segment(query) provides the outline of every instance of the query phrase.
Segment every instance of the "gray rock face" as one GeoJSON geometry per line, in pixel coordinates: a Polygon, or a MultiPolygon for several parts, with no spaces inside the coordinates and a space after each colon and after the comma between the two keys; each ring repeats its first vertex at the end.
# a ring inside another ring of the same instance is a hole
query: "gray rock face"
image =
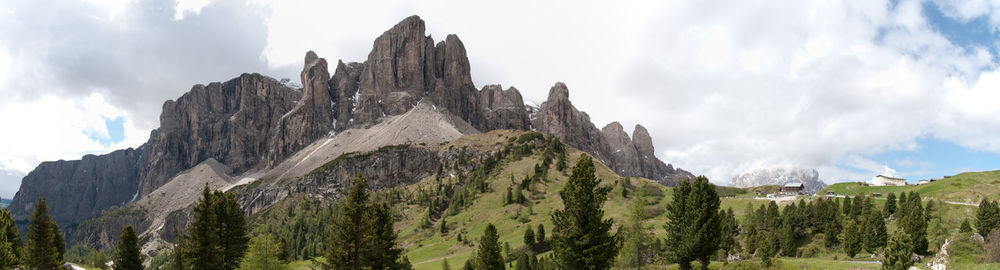
{"type": "Polygon", "coordinates": [[[144,146],[137,149],[128,149],[115,151],[104,155],[86,155],[80,160],[43,162],[25,177],[20,188],[8,209],[15,220],[26,220],[34,209],[34,205],[39,195],[45,196],[51,214],[57,223],[64,226],[73,225],[98,214],[103,210],[113,206],[121,206],[131,201],[137,197],[140,166],[144,153],[144,146]]]}
{"type": "Polygon", "coordinates": [[[366,126],[376,123],[379,118],[385,115],[397,115],[405,112],[414,106],[422,97],[427,88],[425,81],[425,68],[433,64],[433,57],[428,57],[428,48],[427,44],[433,42],[428,38],[424,36],[425,27],[423,21],[418,16],[412,16],[405,19],[376,39],[373,48],[364,64],[364,69],[360,77],[360,99],[355,114],[356,123],[366,126]]]}
{"type": "Polygon", "coordinates": [[[348,128],[353,121],[355,107],[359,98],[357,95],[360,87],[360,76],[364,66],[359,63],[351,63],[345,64],[339,60],[332,79],[330,79],[329,84],[330,95],[333,99],[334,103],[334,108],[335,130],[339,132],[348,128]]]}
{"type": "Polygon", "coordinates": [[[655,151],[652,144],[652,140],[644,126],[636,125],[631,140],[618,122],[614,122],[601,129],[606,141],[609,145],[611,161],[609,166],[613,168],[619,175],[640,176],[657,181],[668,186],[673,186],[685,179],[693,179],[695,176],[689,172],[679,169],[675,169],[670,165],[666,164],[655,157],[655,151]]]}
{"type": "Polygon", "coordinates": [[[295,106],[302,93],[286,86],[271,78],[258,74],[243,74],[238,78],[222,83],[211,83],[207,86],[197,85],[175,101],[168,101],[164,103],[160,119],[161,126],[156,138],[151,139],[149,163],[143,165],[139,178],[141,195],[147,194],[163,184],[179,172],[210,158],[214,158],[231,168],[229,174],[235,175],[260,165],[267,155],[269,143],[277,137],[273,130],[281,118],[295,106]]]}
{"type": "Polygon", "coordinates": [[[819,179],[819,175],[817,171],[813,169],[795,168],[785,169],[787,168],[772,168],[770,169],[762,169],[746,172],[733,177],[731,184],[732,186],[746,188],[767,185],[782,185],[786,183],[796,182],[803,183],[805,187],[805,192],[810,193],[818,192],[828,185],[819,179]]]}
{"type": "Polygon", "coordinates": [[[612,122],[601,129],[605,139],[609,145],[611,165],[618,174],[623,175],[644,175],[640,163],[640,157],[636,148],[632,140],[625,132],[619,122],[612,122]]]}
{"type": "Polygon", "coordinates": [[[286,157],[334,130],[334,102],[329,89],[330,77],[325,59],[319,58],[314,52],[310,51],[306,54],[304,67],[301,76],[303,87],[302,98],[289,112],[281,116],[274,128],[274,139],[270,141],[268,160],[268,166],[274,165],[285,159],[286,157]]]}
{"type": "Polygon", "coordinates": [[[517,89],[513,87],[503,90],[500,85],[486,85],[479,93],[479,106],[483,111],[482,115],[483,119],[478,129],[483,130],[511,129],[518,130],[531,130],[531,123],[521,95],[517,89]]]}
{"type": "Polygon", "coordinates": [[[550,90],[547,100],[541,104],[532,123],[533,127],[541,132],[553,135],[566,143],[590,154],[605,164],[611,164],[609,143],[605,142],[604,135],[595,127],[587,113],[577,110],[570,101],[568,89],[564,83],[558,81],[550,90]]]}

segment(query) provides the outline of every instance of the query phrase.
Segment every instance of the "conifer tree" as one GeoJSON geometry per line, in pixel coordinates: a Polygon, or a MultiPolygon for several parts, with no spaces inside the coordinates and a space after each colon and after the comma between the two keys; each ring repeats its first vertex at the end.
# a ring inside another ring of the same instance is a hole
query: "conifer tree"
{"type": "Polygon", "coordinates": [[[477,254],[477,259],[478,265],[477,269],[486,270],[505,270],[503,259],[500,252],[499,236],[495,227],[491,222],[486,227],[484,235],[481,237],[477,254]]]}
{"type": "Polygon", "coordinates": [[[887,243],[888,235],[886,226],[884,220],[878,212],[871,212],[865,221],[867,222],[863,236],[864,249],[868,252],[874,254],[879,249],[884,247],[887,243]]]}
{"type": "Polygon", "coordinates": [[[220,191],[215,191],[213,195],[214,210],[218,221],[218,231],[220,243],[223,253],[224,269],[230,270],[238,268],[241,260],[248,247],[249,239],[247,232],[246,219],[240,205],[232,194],[227,194],[220,191]]]}
{"type": "Polygon", "coordinates": [[[56,234],[58,234],[56,223],[48,213],[48,208],[44,196],[39,196],[35,205],[35,209],[30,217],[30,223],[27,235],[27,257],[25,263],[30,269],[55,269],[63,264],[61,255],[54,243],[57,239],[56,234]]]}
{"type": "Polygon", "coordinates": [[[392,216],[392,210],[388,205],[383,203],[374,206],[374,216],[373,223],[369,226],[374,229],[370,244],[374,250],[373,252],[365,255],[368,265],[373,269],[400,269],[405,268],[410,264],[407,262],[399,262],[403,250],[396,246],[396,241],[397,235],[394,230],[394,222],[392,216]]]}
{"type": "Polygon", "coordinates": [[[911,237],[901,230],[897,230],[891,237],[885,250],[882,262],[882,269],[887,270],[904,270],[909,268],[912,264],[912,254],[911,237]]]}
{"type": "Polygon", "coordinates": [[[720,241],[719,248],[727,253],[725,255],[731,254],[737,250],[740,244],[735,239],[738,232],[739,225],[734,215],[732,208],[730,208],[724,212],[720,210],[720,241]]]}
{"type": "Polygon", "coordinates": [[[241,261],[239,269],[244,270],[280,270],[287,269],[287,265],[281,257],[281,249],[274,237],[269,234],[261,234],[251,239],[246,255],[241,261]]]}
{"type": "Polygon", "coordinates": [[[972,229],[968,219],[963,219],[963,221],[960,226],[960,231],[961,233],[965,233],[972,232],[972,229]]]}
{"type": "Polygon", "coordinates": [[[444,258],[442,262],[442,270],[451,270],[450,266],[447,259],[448,258],[444,258]]]}
{"type": "Polygon", "coordinates": [[[114,270],[143,270],[143,258],[139,248],[138,239],[135,231],[132,226],[126,226],[122,231],[118,245],[115,249],[114,260],[114,270]]]}
{"type": "Polygon", "coordinates": [[[583,155],[574,166],[570,177],[560,194],[565,209],[555,211],[552,216],[554,225],[552,240],[554,258],[558,267],[562,269],[606,269],[610,268],[618,249],[618,239],[610,233],[613,223],[613,219],[604,219],[604,212],[601,208],[605,202],[610,188],[606,186],[600,186],[600,180],[596,179],[594,163],[591,157],[583,155]]]}
{"type": "Polygon", "coordinates": [[[843,237],[844,235],[843,244],[843,251],[847,254],[849,258],[853,258],[860,251],[862,247],[862,240],[859,234],[858,226],[854,220],[847,219],[849,220],[845,220],[844,230],[843,237]]]}
{"type": "MultiPolygon", "coordinates": [[[[667,255],[671,261],[679,264],[681,269],[691,269],[691,261],[698,260],[702,265],[702,269],[707,269],[710,259],[718,250],[720,238],[719,198],[715,186],[708,181],[703,175],[691,181],[681,181],[679,186],[675,189],[672,201],[667,206],[668,223],[665,227],[667,234],[667,245],[673,247],[667,255]]],[[[777,228],[777,206],[773,205],[767,209],[767,228],[777,228]]]]}
{"type": "Polygon", "coordinates": [[[911,237],[911,241],[910,245],[913,249],[913,253],[922,254],[926,253],[928,246],[928,242],[926,237],[927,221],[923,215],[924,212],[921,203],[921,199],[920,194],[913,192],[907,196],[908,202],[904,209],[905,213],[899,224],[902,229],[911,237]]]}
{"type": "Polygon", "coordinates": [[[758,244],[758,250],[760,258],[764,266],[768,267],[772,266],[772,259],[776,254],[778,250],[774,234],[766,233],[760,235],[760,239],[758,244]]]}
{"type": "Polygon", "coordinates": [[[649,246],[648,239],[650,238],[643,225],[645,218],[645,204],[641,197],[637,196],[633,198],[628,210],[629,210],[628,216],[625,222],[620,229],[622,230],[621,236],[624,242],[620,251],[618,259],[619,265],[630,268],[641,268],[644,263],[644,254],[649,246]]]}
{"type": "Polygon", "coordinates": [[[976,221],[976,227],[979,234],[985,237],[989,235],[990,232],[1000,224],[1000,207],[998,207],[996,203],[987,199],[983,199],[979,205],[977,210],[976,221]]]}
{"type": "Polygon", "coordinates": [[[883,208],[883,216],[888,219],[891,215],[895,213],[896,209],[896,197],[894,193],[889,193],[886,198],[886,202],[883,208]]]}
{"type": "Polygon", "coordinates": [[[400,258],[402,251],[395,245],[397,236],[393,229],[394,224],[390,207],[385,204],[375,204],[370,201],[370,196],[367,190],[367,182],[359,173],[349,191],[346,200],[342,205],[332,224],[331,231],[327,238],[326,264],[324,269],[404,269],[410,266],[405,257],[400,258]]]}
{"type": "Polygon", "coordinates": [[[531,226],[528,226],[524,234],[524,244],[530,249],[535,243],[535,237],[533,229],[531,226]]]}
{"type": "Polygon", "coordinates": [[[539,243],[545,242],[546,236],[544,225],[540,223],[538,226],[538,227],[536,235],[536,242],[539,243]]]}
{"type": "Polygon", "coordinates": [[[0,209],[0,243],[6,243],[10,248],[4,248],[5,252],[0,252],[0,260],[4,261],[0,263],[0,270],[4,267],[12,268],[21,262],[21,251],[23,248],[23,243],[20,232],[15,222],[7,209],[0,209]]]}
{"type": "Polygon", "coordinates": [[[184,252],[184,264],[194,269],[225,269],[225,258],[221,244],[218,218],[214,204],[214,197],[206,184],[202,192],[202,196],[193,208],[192,213],[193,220],[189,224],[184,246],[181,250],[184,252]]]}

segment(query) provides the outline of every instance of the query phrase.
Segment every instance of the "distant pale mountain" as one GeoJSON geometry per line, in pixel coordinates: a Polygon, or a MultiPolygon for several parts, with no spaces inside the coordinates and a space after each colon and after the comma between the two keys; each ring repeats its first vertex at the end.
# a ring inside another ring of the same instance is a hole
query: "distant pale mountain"
{"type": "Polygon", "coordinates": [[[742,173],[732,178],[731,186],[744,188],[768,185],[782,185],[788,183],[803,183],[805,187],[805,192],[810,193],[818,192],[828,185],[819,179],[819,174],[815,169],[795,168],[771,168],[769,169],[760,169],[742,173]]]}

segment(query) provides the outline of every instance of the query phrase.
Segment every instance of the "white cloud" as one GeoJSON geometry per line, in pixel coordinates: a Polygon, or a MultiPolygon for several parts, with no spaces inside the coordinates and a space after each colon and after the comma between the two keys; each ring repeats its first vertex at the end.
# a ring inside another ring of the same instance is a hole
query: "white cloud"
{"type": "MultiPolygon", "coordinates": [[[[243,72],[265,72],[276,77],[297,78],[304,52],[312,49],[329,60],[364,61],[375,37],[406,16],[418,13],[427,23],[427,33],[439,40],[454,32],[466,44],[476,85],[498,83],[519,88],[528,102],[542,102],[554,81],[567,82],[574,105],[590,114],[598,128],[616,119],[626,126],[643,123],[650,131],[662,159],[725,184],[736,173],[759,168],[799,166],[817,168],[825,180],[866,180],[872,173],[893,172],[889,165],[867,163],[862,156],[897,149],[914,149],[916,137],[929,136],[1000,153],[1000,144],[993,139],[1000,131],[996,108],[988,103],[1000,96],[1000,72],[989,49],[958,47],[927,24],[922,1],[902,0],[894,5],[886,1],[658,1],[581,3],[577,1],[522,1],[484,2],[434,0],[417,3],[402,1],[298,1],[256,0],[246,3],[234,0],[153,0],[94,7],[73,2],[51,2],[52,10],[30,5],[16,9],[16,16],[0,16],[0,39],[17,41],[0,50],[0,91],[18,103],[0,103],[0,123],[26,126],[24,134],[71,134],[64,137],[5,135],[19,141],[3,166],[21,171],[44,159],[73,157],[75,151],[106,151],[82,133],[102,129],[101,115],[120,115],[126,118],[126,141],[112,147],[136,146],[156,123],[161,101],[179,96],[193,84],[225,80],[243,72]],[[55,112],[78,114],[59,121],[61,127],[38,126],[55,112]],[[40,116],[12,112],[39,108],[40,116]],[[52,106],[75,108],[62,112],[52,106]],[[2,72],[5,66],[19,68],[2,72]]],[[[947,15],[966,20],[980,16],[999,17],[995,2],[942,2],[947,15]]]]}

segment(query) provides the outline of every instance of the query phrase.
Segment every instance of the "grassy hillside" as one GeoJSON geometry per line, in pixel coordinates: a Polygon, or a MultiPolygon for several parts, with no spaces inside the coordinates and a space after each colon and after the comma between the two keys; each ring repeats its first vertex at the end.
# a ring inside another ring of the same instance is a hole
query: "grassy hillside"
{"type": "MultiPolygon", "coordinates": [[[[550,237],[553,230],[551,214],[563,206],[559,194],[568,179],[569,167],[560,172],[554,164],[542,172],[537,171],[545,162],[546,156],[552,159],[550,143],[538,143],[541,136],[521,131],[495,131],[489,133],[465,136],[450,142],[429,147],[452,153],[469,151],[487,154],[460,161],[444,162],[445,168],[440,175],[431,175],[414,184],[380,191],[375,197],[392,201],[397,213],[396,229],[399,235],[398,242],[415,269],[441,269],[442,260],[447,259],[452,269],[459,269],[472,254],[488,223],[496,224],[502,245],[506,243],[513,252],[524,248],[523,237],[527,228],[535,229],[542,223],[550,237]],[[508,189],[517,191],[519,184],[537,174],[545,175],[538,180],[529,181],[522,192],[526,202],[505,204],[508,189]],[[513,154],[497,156],[505,148],[514,148],[513,154]],[[442,221],[446,224],[444,233],[441,229],[442,221]]],[[[964,174],[922,186],[890,187],[864,187],[854,183],[835,184],[823,190],[850,195],[915,191],[921,193],[926,202],[936,201],[934,217],[928,227],[928,239],[931,243],[930,251],[935,251],[946,237],[952,236],[963,219],[972,218],[976,210],[974,206],[940,203],[944,201],[972,202],[984,197],[1000,200],[1000,171],[964,174]]],[[[671,200],[672,190],[648,179],[631,178],[627,181],[602,164],[597,163],[597,177],[612,190],[604,207],[606,218],[623,221],[630,201],[640,197],[646,202],[648,219],[645,226],[657,238],[664,238],[665,206],[671,200]]],[[[332,202],[294,196],[252,218],[258,221],[271,219],[276,229],[293,226],[295,237],[309,239],[321,238],[328,225],[325,221],[336,211],[325,208],[332,202]]],[[[871,264],[870,254],[863,254],[851,259],[838,249],[826,249],[811,258],[780,258],[774,269],[878,269],[878,264],[871,264]]],[[[776,185],[751,188],[718,187],[722,209],[732,208],[741,223],[749,210],[768,204],[769,200],[755,198],[755,191],[774,192],[776,185]]],[[[715,261],[710,269],[760,269],[759,260],[749,260],[724,267],[715,261]]],[[[321,255],[322,243],[306,240],[307,245],[298,247],[312,254],[321,255]]],[[[571,167],[584,153],[567,146],[566,151],[567,164],[571,167]]],[[[977,267],[975,258],[955,256],[963,261],[955,266],[977,267]]],[[[799,200],[812,201],[820,198],[813,196],[800,196],[793,200],[778,201],[781,207],[799,200]]],[[[309,269],[310,263],[301,259],[293,264],[293,269],[309,269]]],[[[675,265],[653,266],[648,269],[676,269],[675,265]]],[[[884,198],[875,198],[875,207],[881,209],[884,198]]],[[[894,223],[888,226],[895,229],[894,223]]]]}
{"type": "MultiPolygon", "coordinates": [[[[484,232],[487,223],[494,223],[500,235],[500,241],[508,243],[513,251],[523,247],[523,236],[527,228],[535,229],[542,223],[550,233],[552,228],[551,213],[563,207],[558,193],[567,182],[569,169],[559,172],[554,166],[549,169],[546,180],[532,185],[524,193],[528,200],[525,204],[504,204],[507,187],[514,189],[516,183],[533,173],[535,165],[542,163],[542,153],[535,153],[517,160],[509,162],[488,179],[491,192],[480,194],[471,205],[453,216],[445,217],[449,232],[442,234],[439,229],[441,219],[435,220],[432,227],[421,229],[420,222],[428,210],[412,204],[405,206],[402,211],[404,218],[397,226],[401,227],[399,240],[415,269],[439,269],[445,257],[453,267],[463,265],[475,248],[471,243],[477,242],[484,232]],[[464,239],[469,239],[467,244],[457,241],[460,233],[464,239]]],[[[655,231],[662,231],[662,226],[666,221],[663,214],[657,210],[663,209],[670,196],[670,190],[648,179],[632,178],[629,193],[639,193],[647,201],[649,212],[656,215],[646,224],[655,231]]],[[[622,197],[624,178],[615,174],[603,164],[597,164],[597,176],[606,185],[614,187],[604,208],[607,217],[622,221],[628,202],[636,196],[622,197]]],[[[498,136],[488,132],[487,134],[465,136],[451,144],[459,146],[472,146],[491,145],[498,136]]],[[[413,191],[435,185],[433,176],[409,188],[413,191]]],[[[570,148],[567,155],[569,164],[573,164],[584,153],[570,148]]],[[[447,178],[442,181],[458,181],[453,178],[447,178]]]]}
{"type": "Polygon", "coordinates": [[[978,204],[984,198],[995,200],[1000,199],[1000,170],[994,171],[962,173],[949,178],[943,179],[922,185],[894,186],[863,186],[858,183],[839,183],[829,186],[818,194],[824,194],[828,191],[832,191],[840,195],[854,195],[878,193],[887,194],[891,192],[895,193],[915,191],[919,193],[926,199],[933,199],[953,202],[978,204]]]}

